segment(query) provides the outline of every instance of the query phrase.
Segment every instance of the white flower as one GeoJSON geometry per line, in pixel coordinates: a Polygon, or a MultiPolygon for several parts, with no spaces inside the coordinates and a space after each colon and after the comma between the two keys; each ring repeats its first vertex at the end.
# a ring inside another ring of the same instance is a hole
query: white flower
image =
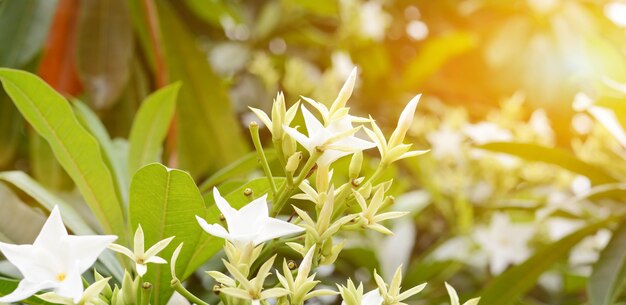
{"type": "Polygon", "coordinates": [[[62,220],[58,207],[55,206],[40,233],[32,245],[17,245],[0,243],[0,250],[9,261],[16,266],[24,278],[13,292],[0,298],[0,303],[9,303],[18,301],[28,298],[40,290],[51,289],[60,296],[71,298],[76,302],[80,300],[83,293],[83,286],[81,278],[81,274],[91,267],[103,250],[118,237],[116,236],[80,236],[68,235],[62,220]]]}
{"type": "Polygon", "coordinates": [[[495,275],[499,274],[507,268],[511,264],[517,264],[522,262],[530,256],[531,252],[528,247],[528,243],[534,233],[532,226],[523,224],[516,224],[511,222],[508,215],[503,213],[498,213],[493,215],[491,222],[489,227],[478,227],[474,233],[474,239],[479,244],[489,260],[490,272],[495,275]]]}
{"type": "Polygon", "coordinates": [[[134,236],[134,252],[127,248],[116,244],[109,245],[109,249],[118,252],[127,256],[134,261],[138,275],[142,277],[147,271],[147,263],[166,264],[166,260],[155,255],[164,250],[174,237],[170,237],[160,241],[151,247],[146,252],[144,249],[144,234],[141,225],[139,225],[134,236]]]}
{"type": "Polygon", "coordinates": [[[471,125],[468,125],[463,128],[463,132],[474,142],[478,145],[482,145],[491,142],[509,142],[513,140],[513,136],[511,132],[507,130],[500,128],[497,124],[490,122],[483,122],[471,125]]]}
{"type": "Polygon", "coordinates": [[[382,296],[380,294],[379,289],[375,289],[373,290],[368,292],[364,294],[361,300],[361,305],[380,305],[382,304],[384,300],[382,296]]]}
{"type": "Polygon", "coordinates": [[[386,29],[391,21],[391,17],[382,7],[382,3],[375,1],[367,1],[361,5],[360,14],[360,34],[364,37],[370,38],[375,41],[381,41],[385,36],[386,29]]]}
{"type": "MultiPolygon", "coordinates": [[[[459,298],[455,289],[450,285],[446,282],[445,283],[446,289],[450,297],[450,304],[453,305],[460,305],[460,303],[459,298]]],[[[473,298],[462,304],[465,305],[475,305],[479,303],[480,298],[473,298]]]]}
{"type": "Polygon", "coordinates": [[[614,1],[607,4],[604,9],[604,12],[607,18],[609,19],[617,25],[621,27],[626,27],[626,3],[622,1],[614,1]]]}
{"type": "Polygon", "coordinates": [[[432,132],[427,135],[427,139],[431,146],[433,156],[437,159],[442,159],[450,156],[456,159],[460,158],[462,153],[462,147],[464,138],[461,133],[448,127],[445,126],[433,132],[432,132]]]}
{"type": "Polygon", "coordinates": [[[255,246],[272,239],[301,232],[305,230],[298,226],[269,216],[268,208],[266,199],[268,194],[254,200],[239,210],[235,210],[220,194],[216,187],[213,192],[216,204],[226,220],[228,231],[220,225],[216,224],[209,224],[203,219],[198,216],[196,218],[202,228],[209,234],[228,240],[238,247],[244,247],[251,243],[255,246]]]}
{"type": "Polygon", "coordinates": [[[37,296],[47,302],[58,304],[72,305],[77,304],[101,304],[98,302],[92,302],[92,300],[96,299],[108,284],[110,277],[109,277],[97,281],[85,289],[84,293],[83,293],[78,302],[71,298],[61,296],[55,293],[47,293],[37,296]]]}
{"type": "Polygon", "coordinates": [[[612,234],[610,230],[604,229],[598,231],[595,235],[589,236],[584,239],[571,250],[568,262],[575,272],[584,276],[589,276],[592,272],[592,265],[598,260],[600,253],[606,246],[609,242],[612,234]]]}
{"type": "Polygon", "coordinates": [[[330,122],[328,126],[324,126],[305,106],[301,106],[301,110],[304,118],[308,136],[305,136],[294,128],[288,126],[284,126],[285,132],[295,139],[299,143],[306,148],[312,156],[321,150],[322,153],[317,162],[323,166],[329,165],[333,162],[342,157],[360,151],[375,147],[374,143],[358,138],[354,135],[359,129],[352,126],[352,116],[346,115],[337,120],[330,122]]]}

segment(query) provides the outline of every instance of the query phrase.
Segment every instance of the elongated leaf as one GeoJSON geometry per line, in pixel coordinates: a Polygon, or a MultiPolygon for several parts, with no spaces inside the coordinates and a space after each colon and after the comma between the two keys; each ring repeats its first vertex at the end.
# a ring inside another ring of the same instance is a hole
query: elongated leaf
{"type": "Polygon", "coordinates": [[[504,153],[516,156],[529,161],[537,161],[556,165],[573,172],[587,177],[595,184],[613,183],[618,181],[601,168],[585,162],[579,159],[575,156],[564,150],[542,146],[536,144],[524,143],[515,143],[495,142],[479,146],[479,148],[492,151],[504,153]]]}
{"type": "MultiPolygon", "coordinates": [[[[159,163],[154,163],[141,168],[134,176],[131,183],[130,204],[130,220],[134,231],[140,223],[144,231],[146,248],[165,238],[176,236],[173,241],[159,256],[170,259],[173,251],[179,243],[184,242],[184,246],[179,255],[177,263],[177,270],[183,270],[187,267],[193,252],[196,248],[202,236],[202,230],[195,219],[195,215],[205,216],[206,211],[204,202],[200,193],[190,175],[183,171],[167,168],[159,163]]],[[[165,304],[173,292],[170,286],[171,276],[167,265],[150,264],[148,268],[148,272],[143,279],[153,284],[154,298],[152,304],[158,305],[165,304]]]]}
{"type": "Polygon", "coordinates": [[[129,138],[130,144],[130,148],[128,158],[128,174],[131,176],[141,167],[147,164],[161,161],[162,148],[163,142],[166,138],[169,127],[174,114],[178,92],[180,88],[181,83],[175,83],[159,90],[146,98],[135,117],[129,138]]]}
{"type": "Polygon", "coordinates": [[[613,219],[609,219],[586,226],[558,241],[549,245],[538,251],[531,257],[521,264],[509,269],[491,282],[481,294],[481,303],[492,305],[499,305],[516,304],[521,296],[535,285],[538,278],[555,263],[567,255],[573,247],[586,237],[596,232],[597,230],[607,226],[613,219]]]}
{"type": "Polygon", "coordinates": [[[2,168],[9,167],[9,164],[13,161],[18,149],[20,137],[20,130],[23,125],[23,120],[17,110],[3,90],[0,90],[0,147],[3,147],[0,150],[0,169],[2,168]]]}
{"type": "MultiPolygon", "coordinates": [[[[259,167],[258,153],[254,152],[250,152],[242,157],[238,160],[224,167],[212,175],[200,185],[200,190],[204,193],[210,191],[212,187],[217,185],[233,177],[247,173],[259,167]]],[[[276,154],[274,150],[266,150],[265,152],[268,162],[272,161],[276,158],[276,154]]]]}
{"type": "Polygon", "coordinates": [[[38,213],[22,201],[5,185],[0,185],[0,209],[3,213],[0,213],[0,231],[5,236],[9,238],[11,243],[17,244],[32,243],[37,236],[46,219],[42,213],[38,213]],[[23,224],[28,224],[27,226],[23,224]]]}
{"type": "Polygon", "coordinates": [[[0,47],[0,67],[4,67],[21,68],[31,61],[41,48],[49,29],[56,2],[55,0],[22,0],[20,1],[6,1],[0,16],[0,41],[2,41],[2,47],[0,47]]]}
{"type": "MultiPolygon", "coordinates": [[[[4,277],[0,277],[0,297],[8,294],[17,288],[19,281],[17,280],[9,279],[4,277]]],[[[25,300],[19,302],[29,305],[55,305],[52,303],[50,303],[33,296],[25,300]]]]}
{"type": "Polygon", "coordinates": [[[44,138],[32,130],[28,130],[29,154],[29,159],[33,177],[43,185],[48,188],[59,191],[63,190],[66,191],[73,189],[73,184],[70,178],[59,163],[54,157],[53,151],[44,138]]]}
{"type": "MultiPolygon", "coordinates": [[[[223,239],[217,238],[212,236],[207,233],[203,232],[202,237],[195,249],[189,263],[186,268],[182,278],[185,278],[192,274],[196,269],[221,249],[224,243],[223,239]]],[[[266,177],[255,179],[243,185],[231,192],[221,192],[223,196],[226,193],[225,198],[236,210],[248,204],[251,200],[244,195],[244,190],[249,187],[253,192],[255,198],[268,193],[268,200],[271,200],[270,186],[266,177]]],[[[206,214],[206,219],[208,223],[216,223],[220,222],[220,215],[221,213],[215,204],[212,193],[208,193],[204,198],[205,203],[208,208],[206,214]]],[[[284,178],[275,178],[276,185],[280,187],[285,180],[284,178]]]]}
{"type": "Polygon", "coordinates": [[[622,291],[626,282],[626,223],[622,223],[619,228],[615,231],[611,240],[607,246],[602,252],[599,259],[595,264],[593,268],[593,272],[588,281],[587,289],[588,289],[589,298],[594,305],[609,305],[613,304],[622,291]]]}
{"type": "Polygon", "coordinates": [[[90,105],[96,109],[103,109],[110,108],[121,94],[129,78],[129,69],[133,53],[133,43],[132,28],[126,0],[91,0],[89,1],[81,1],[77,29],[77,66],[81,80],[90,98],[90,105]]]}
{"type": "MultiPolygon", "coordinates": [[[[55,195],[51,193],[25,173],[20,171],[9,171],[5,172],[0,172],[0,180],[13,185],[35,200],[43,207],[50,212],[57,205],[62,212],[62,218],[67,227],[77,235],[91,235],[98,234],[84,220],[82,216],[77,212],[73,206],[62,200],[55,195]]],[[[99,258],[102,263],[111,273],[118,280],[122,279],[123,272],[122,267],[111,252],[105,251],[99,258]]]]}
{"type": "Polygon", "coordinates": [[[75,113],[78,120],[90,133],[97,140],[100,145],[103,157],[105,162],[109,168],[117,184],[117,189],[119,190],[123,203],[127,203],[128,199],[128,194],[129,180],[126,175],[126,162],[125,153],[120,153],[118,148],[111,139],[105,127],[102,123],[99,118],[89,107],[78,100],[74,100],[73,103],[75,113]]]}
{"type": "Polygon", "coordinates": [[[68,102],[38,77],[29,73],[10,69],[0,68],[0,78],[5,89],[19,110],[25,118],[42,137],[47,140],[59,162],[70,176],[78,187],[93,213],[97,218],[105,233],[118,235],[120,243],[125,244],[128,239],[124,215],[114,180],[102,156],[98,142],[88,133],[76,119],[68,102]]]}
{"type": "Polygon", "coordinates": [[[193,177],[210,174],[235,161],[247,151],[246,145],[243,139],[240,125],[231,107],[226,88],[221,80],[213,71],[209,65],[205,54],[196,47],[196,40],[166,2],[159,1],[159,13],[166,54],[166,61],[170,74],[170,79],[183,81],[177,106],[177,128],[178,166],[182,169],[190,171],[193,177]]]}

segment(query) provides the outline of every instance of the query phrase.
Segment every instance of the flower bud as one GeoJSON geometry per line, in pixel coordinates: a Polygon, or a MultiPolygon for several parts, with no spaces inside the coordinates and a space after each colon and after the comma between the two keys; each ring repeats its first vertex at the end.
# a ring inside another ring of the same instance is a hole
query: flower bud
{"type": "Polygon", "coordinates": [[[363,152],[361,151],[357,151],[357,152],[353,154],[349,167],[349,178],[352,179],[356,179],[359,175],[362,167],[363,159],[363,152]]]}
{"type": "Polygon", "coordinates": [[[295,140],[291,137],[286,135],[283,137],[282,146],[283,152],[285,156],[290,156],[294,154],[296,152],[297,148],[297,144],[295,140]]]}
{"type": "Polygon", "coordinates": [[[398,121],[397,127],[392,134],[389,143],[389,147],[393,147],[397,145],[401,144],[405,137],[407,132],[412,124],[415,113],[416,108],[420,98],[422,94],[418,94],[408,103],[402,112],[398,121]]]}
{"type": "Polygon", "coordinates": [[[302,158],[302,153],[300,152],[296,152],[288,158],[288,160],[285,169],[287,172],[294,173],[297,169],[299,165],[302,158]]]}

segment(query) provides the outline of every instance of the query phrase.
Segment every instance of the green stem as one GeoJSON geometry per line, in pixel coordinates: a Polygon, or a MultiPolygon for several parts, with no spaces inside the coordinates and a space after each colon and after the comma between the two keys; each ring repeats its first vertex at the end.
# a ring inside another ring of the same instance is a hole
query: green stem
{"type": "Polygon", "coordinates": [[[194,295],[185,288],[182,286],[181,282],[177,279],[173,279],[171,282],[171,287],[189,301],[198,305],[210,305],[199,298],[194,295]]]}
{"type": "Polygon", "coordinates": [[[144,282],[141,286],[141,300],[140,304],[143,305],[149,305],[150,301],[151,294],[152,290],[152,284],[151,284],[148,282],[144,282]]]}
{"type": "Polygon", "coordinates": [[[260,161],[265,174],[269,181],[274,197],[278,192],[277,188],[266,157],[261,144],[259,133],[259,127],[256,122],[252,122],[249,126],[250,131],[254,146],[260,161]]]}
{"type": "Polygon", "coordinates": [[[321,152],[315,151],[309,158],[297,177],[295,181],[290,184],[287,182],[284,189],[282,189],[278,196],[275,196],[275,198],[272,209],[272,215],[277,216],[284,206],[286,202],[291,195],[295,187],[298,187],[306,178],[310,170],[314,167],[316,162],[319,158],[321,156],[321,152]]]}

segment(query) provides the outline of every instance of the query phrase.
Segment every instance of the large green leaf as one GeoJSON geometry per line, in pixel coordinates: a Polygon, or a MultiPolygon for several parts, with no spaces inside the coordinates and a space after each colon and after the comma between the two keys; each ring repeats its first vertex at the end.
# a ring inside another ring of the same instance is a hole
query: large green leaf
{"type": "Polygon", "coordinates": [[[129,137],[130,146],[128,158],[128,173],[131,177],[138,169],[147,164],[161,161],[162,148],[163,142],[166,138],[170,123],[174,115],[177,97],[180,87],[180,83],[176,83],[163,88],[152,94],[145,99],[135,117],[129,137]]]}
{"type": "Polygon", "coordinates": [[[240,158],[247,150],[242,134],[239,121],[235,117],[231,106],[226,88],[222,81],[213,71],[209,65],[205,53],[197,49],[196,40],[167,3],[159,1],[159,13],[166,54],[166,60],[171,80],[180,80],[184,84],[181,88],[177,106],[177,140],[179,167],[190,172],[195,177],[212,173],[240,158]]]}
{"type": "Polygon", "coordinates": [[[3,5],[3,9],[0,16],[0,40],[3,44],[0,48],[0,67],[5,67],[22,68],[34,58],[41,48],[45,40],[55,9],[57,0],[21,0],[19,1],[7,1],[3,5]]]}
{"type": "MultiPolygon", "coordinates": [[[[2,277],[0,277],[0,297],[8,294],[17,288],[19,281],[2,277]]],[[[52,305],[54,304],[42,300],[34,296],[19,302],[29,305],[52,305]]]]}
{"type": "Polygon", "coordinates": [[[556,165],[573,172],[587,177],[595,184],[613,183],[618,181],[601,168],[585,162],[568,152],[561,149],[547,147],[535,144],[525,143],[494,142],[478,146],[479,148],[496,152],[504,153],[516,156],[529,161],[537,161],[556,165]]]}
{"type": "MultiPolygon", "coordinates": [[[[184,242],[184,246],[178,258],[177,265],[177,270],[185,270],[203,234],[195,218],[196,215],[204,217],[206,212],[204,201],[191,176],[186,172],[174,169],[169,169],[157,162],[146,166],[137,171],[132,180],[129,206],[131,223],[134,231],[140,223],[144,231],[146,246],[150,246],[161,240],[172,236],[176,236],[172,243],[159,256],[166,258],[170,258],[177,244],[184,242]]],[[[142,278],[153,284],[154,298],[152,305],[165,304],[173,292],[170,286],[171,277],[168,265],[157,265],[153,264],[148,266],[148,273],[142,278]]]]}
{"type": "MultiPolygon", "coordinates": [[[[253,179],[249,182],[244,184],[232,191],[227,193],[222,191],[221,193],[234,209],[238,209],[249,203],[251,199],[244,195],[244,190],[249,188],[253,191],[254,197],[259,197],[264,194],[268,194],[268,200],[271,200],[271,189],[267,177],[253,179]]],[[[197,268],[205,262],[222,248],[224,240],[210,235],[203,232],[201,240],[195,248],[189,263],[183,274],[183,279],[195,272],[197,268]]],[[[215,204],[212,192],[205,195],[204,199],[208,208],[205,219],[210,223],[216,223],[220,222],[220,215],[221,213],[215,204]]],[[[284,178],[275,178],[276,185],[280,187],[285,180],[284,178]]]]}
{"type": "Polygon", "coordinates": [[[68,102],[37,76],[26,72],[10,69],[0,68],[0,78],[6,91],[24,117],[32,126],[50,145],[57,159],[76,184],[88,205],[98,220],[105,233],[118,235],[120,243],[125,244],[128,239],[124,214],[114,179],[102,156],[99,143],[82,126],[77,120],[68,102]]]}
{"type": "Polygon", "coordinates": [[[91,106],[96,109],[104,109],[109,108],[116,102],[126,85],[130,75],[129,70],[133,53],[133,35],[127,1],[121,0],[92,0],[80,2],[79,19],[78,17],[76,48],[77,66],[79,75],[90,98],[89,101],[91,106]]]}
{"type": "MultiPolygon", "coordinates": [[[[48,211],[52,211],[55,206],[59,207],[62,213],[62,217],[65,224],[74,234],[81,235],[92,235],[97,234],[85,221],[83,216],[76,211],[75,207],[62,200],[42,186],[25,173],[20,171],[8,171],[6,172],[0,172],[0,180],[10,184],[17,188],[33,199],[48,211]]],[[[100,257],[101,262],[117,279],[121,279],[124,272],[112,252],[105,251],[100,257]]]]}
{"type": "Polygon", "coordinates": [[[619,228],[615,231],[611,240],[607,246],[602,252],[599,259],[595,264],[593,268],[593,272],[588,281],[587,287],[590,301],[595,305],[610,305],[614,303],[623,289],[626,282],[626,223],[622,223],[619,228]]]}
{"type": "Polygon", "coordinates": [[[588,225],[554,243],[550,244],[539,250],[532,256],[523,263],[507,270],[507,271],[494,279],[485,289],[481,294],[481,304],[498,305],[516,304],[522,295],[534,286],[539,277],[555,263],[567,255],[573,247],[586,237],[596,232],[597,230],[607,226],[613,219],[609,219],[588,225]]]}

